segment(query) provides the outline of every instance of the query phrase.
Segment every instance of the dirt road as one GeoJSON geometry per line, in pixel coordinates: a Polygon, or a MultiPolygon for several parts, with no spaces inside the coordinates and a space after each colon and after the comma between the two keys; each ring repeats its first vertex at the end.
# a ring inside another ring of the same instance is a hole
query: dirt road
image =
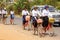
{"type": "Polygon", "coordinates": [[[23,30],[21,24],[20,25],[21,21],[17,22],[19,21],[18,20],[14,23],[18,22],[18,23],[18,25],[5,25],[1,23],[0,24],[0,40],[60,40],[60,27],[55,28],[55,34],[56,32],[57,36],[53,37],[46,36],[41,38],[39,36],[33,35],[33,32],[31,31],[23,30]]]}

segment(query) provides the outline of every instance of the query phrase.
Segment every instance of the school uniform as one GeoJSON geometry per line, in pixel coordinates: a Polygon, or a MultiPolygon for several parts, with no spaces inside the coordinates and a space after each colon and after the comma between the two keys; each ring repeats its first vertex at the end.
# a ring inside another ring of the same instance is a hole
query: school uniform
{"type": "Polygon", "coordinates": [[[5,16],[7,12],[8,11],[2,10],[2,14],[3,18],[6,18],[6,16],[5,16]]]}
{"type": "Polygon", "coordinates": [[[42,26],[44,27],[48,27],[49,20],[48,16],[50,12],[49,11],[49,10],[44,9],[42,13],[42,17],[43,21],[42,26]]]}
{"type": "Polygon", "coordinates": [[[26,22],[29,22],[27,21],[26,21],[25,17],[27,16],[25,15],[29,15],[29,12],[26,10],[22,10],[22,20],[24,25],[26,22]]]}
{"type": "Polygon", "coordinates": [[[2,16],[2,11],[0,9],[0,16],[2,16]]]}
{"type": "Polygon", "coordinates": [[[10,18],[13,19],[14,19],[14,11],[10,11],[10,18]]]}
{"type": "Polygon", "coordinates": [[[40,14],[38,10],[32,10],[32,23],[34,27],[37,27],[37,20],[38,14],[40,17],[40,14]]]}

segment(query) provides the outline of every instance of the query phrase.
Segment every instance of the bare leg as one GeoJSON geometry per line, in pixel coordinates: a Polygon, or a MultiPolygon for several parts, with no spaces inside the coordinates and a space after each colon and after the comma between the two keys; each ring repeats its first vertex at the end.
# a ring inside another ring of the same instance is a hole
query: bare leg
{"type": "Polygon", "coordinates": [[[50,37],[54,36],[54,31],[52,23],[51,26],[49,29],[49,36],[52,36],[50,37]]]}
{"type": "Polygon", "coordinates": [[[14,19],[11,19],[10,22],[12,24],[14,24],[14,19]]]}
{"type": "Polygon", "coordinates": [[[23,24],[23,30],[25,30],[25,24],[23,24]]]}
{"type": "Polygon", "coordinates": [[[10,24],[12,24],[12,19],[10,19],[10,24]]]}
{"type": "Polygon", "coordinates": [[[44,31],[41,23],[40,26],[38,28],[38,36],[43,37],[44,37],[44,33],[43,35],[44,31]]]}
{"type": "Polygon", "coordinates": [[[3,24],[5,24],[5,22],[6,18],[3,18],[3,24]]]}

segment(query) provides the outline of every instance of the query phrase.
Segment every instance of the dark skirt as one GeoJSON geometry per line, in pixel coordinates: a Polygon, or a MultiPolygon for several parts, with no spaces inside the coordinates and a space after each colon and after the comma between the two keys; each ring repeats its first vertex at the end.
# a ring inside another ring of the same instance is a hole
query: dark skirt
{"type": "Polygon", "coordinates": [[[0,14],[1,17],[3,15],[1,14],[0,14]]]}
{"type": "Polygon", "coordinates": [[[3,18],[6,18],[6,14],[3,14],[3,18]]]}
{"type": "MultiPolygon", "coordinates": [[[[32,16],[32,23],[35,28],[37,27],[37,23],[36,19],[32,16]]],[[[36,16],[36,18],[37,18],[37,17],[36,16]]]]}
{"type": "Polygon", "coordinates": [[[2,17],[2,14],[0,14],[0,17],[2,17]]]}
{"type": "Polygon", "coordinates": [[[14,19],[14,14],[11,14],[10,17],[12,19],[14,19]]]}
{"type": "Polygon", "coordinates": [[[48,22],[49,19],[48,16],[44,16],[46,17],[42,17],[43,21],[42,26],[44,27],[48,27],[49,20],[48,22]]]}
{"type": "Polygon", "coordinates": [[[25,17],[27,16],[25,15],[23,15],[22,20],[24,25],[26,22],[29,22],[27,21],[26,21],[25,17]]]}

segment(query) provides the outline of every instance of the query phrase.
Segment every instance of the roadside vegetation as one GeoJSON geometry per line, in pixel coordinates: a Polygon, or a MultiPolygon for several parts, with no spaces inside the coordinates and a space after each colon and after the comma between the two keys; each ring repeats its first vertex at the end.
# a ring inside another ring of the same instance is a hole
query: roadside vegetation
{"type": "Polygon", "coordinates": [[[60,0],[35,0],[31,1],[25,0],[17,0],[16,2],[9,4],[7,4],[9,3],[5,0],[6,1],[0,0],[0,8],[2,8],[6,7],[6,8],[8,11],[9,13],[10,9],[13,9],[15,12],[15,14],[19,14],[19,16],[21,12],[24,7],[26,7],[29,11],[31,7],[35,5],[51,5],[58,9],[60,9],[60,0]]]}

